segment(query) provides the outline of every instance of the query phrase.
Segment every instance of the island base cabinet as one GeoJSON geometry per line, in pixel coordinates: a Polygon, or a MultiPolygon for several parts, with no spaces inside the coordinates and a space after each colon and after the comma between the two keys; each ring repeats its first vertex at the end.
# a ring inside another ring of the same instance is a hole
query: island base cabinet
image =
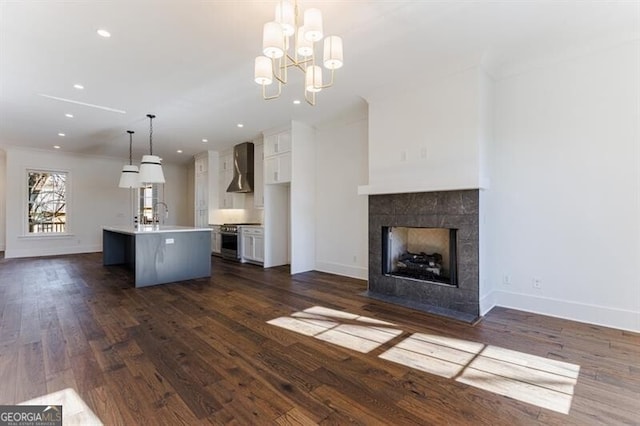
{"type": "Polygon", "coordinates": [[[211,237],[209,229],[187,232],[160,232],[126,233],[109,231],[105,229],[103,233],[103,265],[125,264],[134,270],[134,287],[143,287],[211,276],[211,237]]]}

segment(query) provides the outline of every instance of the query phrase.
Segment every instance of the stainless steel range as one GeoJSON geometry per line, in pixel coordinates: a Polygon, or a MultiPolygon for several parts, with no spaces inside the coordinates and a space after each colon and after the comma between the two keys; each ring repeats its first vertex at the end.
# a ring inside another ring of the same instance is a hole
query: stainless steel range
{"type": "Polygon", "coordinates": [[[241,238],[240,231],[242,225],[260,225],[256,223],[238,223],[234,224],[224,224],[220,226],[221,242],[221,253],[222,257],[229,260],[240,261],[241,259],[241,238]]]}

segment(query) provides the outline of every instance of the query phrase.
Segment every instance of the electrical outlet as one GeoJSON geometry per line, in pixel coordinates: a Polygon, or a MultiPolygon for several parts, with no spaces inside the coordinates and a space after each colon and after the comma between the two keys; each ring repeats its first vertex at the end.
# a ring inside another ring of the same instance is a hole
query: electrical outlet
{"type": "Polygon", "coordinates": [[[541,289],[542,287],[542,279],[538,277],[534,277],[532,281],[532,284],[533,288],[537,289],[541,289]]]}
{"type": "Polygon", "coordinates": [[[355,254],[353,257],[353,263],[357,263],[357,257],[355,254]]]}
{"type": "Polygon", "coordinates": [[[509,274],[505,274],[503,277],[503,284],[506,285],[511,285],[512,281],[512,279],[510,275],[509,274]]]}
{"type": "Polygon", "coordinates": [[[420,149],[420,158],[423,160],[427,159],[427,148],[426,146],[422,146],[420,149]]]}
{"type": "Polygon", "coordinates": [[[400,161],[402,162],[406,162],[407,160],[408,154],[407,150],[402,150],[400,153],[400,161]]]}

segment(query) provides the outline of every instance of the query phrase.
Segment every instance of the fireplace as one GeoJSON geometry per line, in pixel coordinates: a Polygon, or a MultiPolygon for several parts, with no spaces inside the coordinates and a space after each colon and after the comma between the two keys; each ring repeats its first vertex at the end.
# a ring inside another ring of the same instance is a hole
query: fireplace
{"type": "Polygon", "coordinates": [[[394,276],[446,285],[457,286],[457,229],[389,226],[384,226],[382,230],[382,274],[389,276],[394,276]]]}
{"type": "Polygon", "coordinates": [[[374,298],[469,322],[475,322],[479,316],[479,190],[457,190],[433,192],[369,195],[369,278],[367,295],[374,298]]]}

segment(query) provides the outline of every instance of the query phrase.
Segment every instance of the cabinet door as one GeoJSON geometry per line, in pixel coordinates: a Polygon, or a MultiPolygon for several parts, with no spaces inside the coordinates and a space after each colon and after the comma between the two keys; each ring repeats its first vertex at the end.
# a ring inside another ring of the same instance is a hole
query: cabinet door
{"type": "Polygon", "coordinates": [[[255,259],[254,258],[253,253],[253,236],[249,235],[248,235],[243,232],[242,239],[242,259],[251,260],[255,259]]]}
{"type": "Polygon", "coordinates": [[[288,130],[283,132],[271,135],[265,136],[264,139],[264,153],[265,157],[268,157],[291,151],[291,132],[288,130]]]}
{"type": "Polygon", "coordinates": [[[272,157],[268,158],[265,158],[264,168],[264,178],[265,184],[273,184],[278,183],[278,179],[279,159],[278,157],[272,157]]]}
{"type": "Polygon", "coordinates": [[[194,203],[196,209],[202,209],[208,207],[208,190],[207,181],[208,177],[207,173],[200,173],[195,176],[195,198],[194,203]]]}
{"type": "Polygon", "coordinates": [[[291,153],[287,152],[278,156],[279,161],[278,164],[278,182],[282,183],[287,182],[291,182],[291,153]]]}
{"type": "Polygon", "coordinates": [[[212,232],[212,252],[217,254],[221,254],[221,235],[218,229],[214,228],[212,232]]]}
{"type": "Polygon", "coordinates": [[[197,174],[204,173],[208,171],[208,158],[204,155],[200,156],[199,154],[199,156],[195,158],[195,173],[197,174]]]}
{"type": "Polygon", "coordinates": [[[264,262],[264,238],[261,236],[254,236],[253,242],[254,246],[254,259],[255,261],[264,262]]]}
{"type": "Polygon", "coordinates": [[[287,152],[291,151],[292,144],[291,139],[291,131],[286,131],[278,134],[278,140],[276,146],[276,154],[287,152]]]}

